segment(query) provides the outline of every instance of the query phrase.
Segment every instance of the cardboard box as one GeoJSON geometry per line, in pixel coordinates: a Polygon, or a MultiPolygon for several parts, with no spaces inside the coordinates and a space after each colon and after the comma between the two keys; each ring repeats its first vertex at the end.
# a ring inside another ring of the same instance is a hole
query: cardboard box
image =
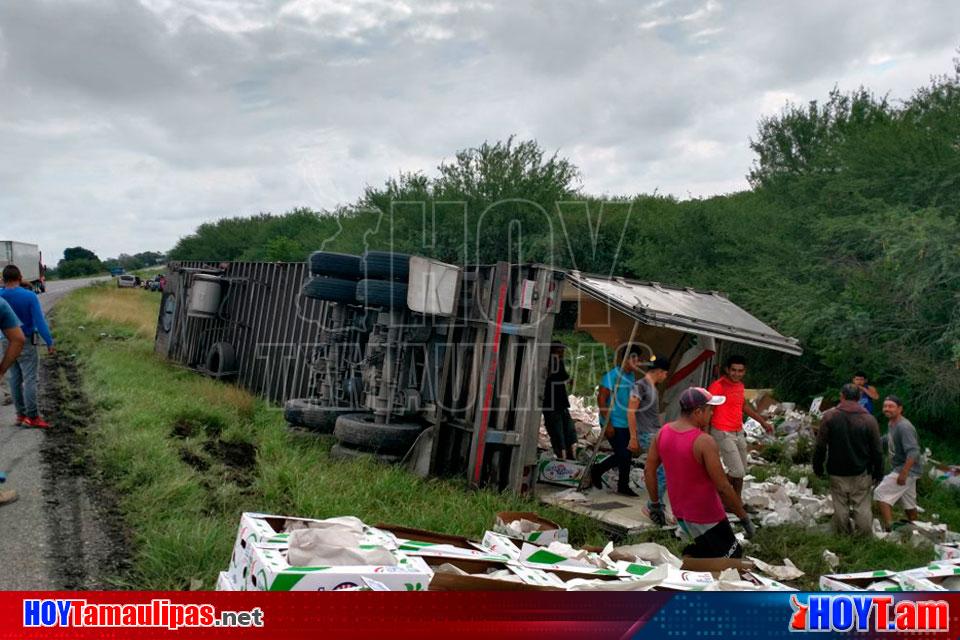
{"type": "Polygon", "coordinates": [[[421,557],[433,568],[445,563],[453,565],[470,574],[476,574],[505,569],[505,564],[510,558],[485,548],[479,543],[472,541],[465,537],[387,524],[377,524],[375,528],[397,537],[397,547],[407,555],[421,557]]]}
{"type": "Polygon", "coordinates": [[[561,460],[553,458],[541,458],[538,463],[538,481],[551,484],[570,487],[578,487],[582,476],[587,466],[573,461],[561,460]]]}
{"type": "Polygon", "coordinates": [[[215,591],[236,591],[238,590],[228,572],[220,572],[218,578],[218,579],[215,591]]]}
{"type": "MultiPolygon", "coordinates": [[[[848,574],[836,574],[822,575],[819,581],[820,591],[864,591],[873,584],[882,581],[895,581],[896,573],[886,570],[877,570],[848,574]]],[[[901,588],[887,588],[883,591],[899,591],[901,588]]]]}
{"type": "Polygon", "coordinates": [[[724,570],[732,568],[741,572],[751,571],[755,569],[755,565],[751,561],[737,558],[696,558],[685,556],[682,559],[681,570],[699,572],[709,572],[717,575],[724,570]]]}
{"type": "Polygon", "coordinates": [[[556,523],[531,512],[499,512],[497,516],[493,531],[509,537],[542,546],[547,546],[552,542],[557,541],[566,543],[568,538],[568,531],[562,528],[556,523]],[[520,532],[508,526],[514,521],[524,520],[538,524],[538,530],[527,532],[520,532]]]}
{"type": "Polygon", "coordinates": [[[960,566],[952,563],[931,563],[930,565],[900,572],[897,575],[897,581],[905,591],[945,591],[954,590],[955,584],[960,576],[960,566]]]}
{"type": "MultiPolygon", "coordinates": [[[[288,528],[295,523],[304,524],[325,522],[322,520],[247,512],[242,514],[237,536],[227,571],[234,584],[241,590],[246,587],[252,548],[256,546],[268,546],[278,548],[286,548],[289,537],[288,528]]],[[[389,548],[396,548],[396,541],[392,534],[370,527],[364,526],[364,541],[389,548]]]]}
{"type": "Polygon", "coordinates": [[[675,591],[700,591],[711,585],[715,582],[715,577],[710,572],[690,571],[677,568],[671,565],[665,565],[667,569],[667,577],[658,585],[654,587],[654,590],[675,591]]]}
{"type": "Polygon", "coordinates": [[[798,591],[796,589],[773,579],[756,572],[747,572],[742,575],[746,580],[762,586],[770,590],[783,591],[798,591]]]}
{"type": "Polygon", "coordinates": [[[519,561],[515,563],[522,567],[553,573],[564,580],[577,578],[618,579],[622,576],[616,567],[601,568],[586,562],[570,559],[537,546],[525,543],[521,548],[519,561]]]}
{"type": "Polygon", "coordinates": [[[949,543],[942,543],[934,545],[934,549],[938,559],[943,560],[947,560],[960,559],[960,543],[951,542],[949,543]]]}
{"type": "Polygon", "coordinates": [[[516,545],[512,539],[502,534],[490,531],[486,531],[484,535],[482,542],[480,543],[481,547],[493,553],[505,556],[514,561],[518,561],[520,557],[520,548],[516,545]]]}
{"type": "Polygon", "coordinates": [[[472,549],[476,543],[465,537],[456,535],[443,533],[391,524],[378,523],[373,526],[377,530],[394,536],[398,539],[448,545],[468,549],[472,549]]]}
{"type": "Polygon", "coordinates": [[[368,586],[365,580],[375,581],[392,591],[425,591],[434,573],[422,558],[406,556],[398,551],[391,551],[399,563],[395,566],[293,567],[288,564],[285,549],[254,546],[252,552],[250,568],[246,585],[247,590],[272,591],[331,591],[368,586]]]}
{"type": "Polygon", "coordinates": [[[535,584],[478,576],[464,576],[447,573],[435,573],[429,585],[429,591],[564,591],[564,586],[551,586],[544,584],[535,584]]]}
{"type": "Polygon", "coordinates": [[[469,574],[481,574],[506,569],[506,564],[510,559],[506,556],[475,549],[465,549],[448,545],[427,543],[415,541],[400,541],[400,549],[406,556],[421,557],[430,567],[435,567],[445,564],[450,564],[469,574]]]}
{"type": "Polygon", "coordinates": [[[508,569],[518,577],[523,583],[535,586],[545,586],[565,590],[566,586],[565,581],[557,575],[543,570],[530,568],[514,562],[508,565],[508,569]]]}

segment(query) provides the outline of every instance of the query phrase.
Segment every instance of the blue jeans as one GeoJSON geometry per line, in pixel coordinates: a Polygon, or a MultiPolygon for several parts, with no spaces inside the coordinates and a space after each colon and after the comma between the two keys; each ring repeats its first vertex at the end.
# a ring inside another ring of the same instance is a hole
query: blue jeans
{"type": "MultiPolygon", "coordinates": [[[[662,464],[660,464],[657,469],[658,491],[658,502],[663,503],[666,490],[666,477],[664,468],[662,464]]],[[[642,449],[646,451],[649,455],[650,446],[655,433],[646,432],[638,434],[638,441],[642,449]]]]}
{"type": "Polygon", "coordinates": [[[18,416],[25,416],[33,418],[38,417],[37,392],[37,387],[39,363],[39,356],[37,347],[28,339],[21,353],[8,372],[8,380],[10,391],[18,416]]]}

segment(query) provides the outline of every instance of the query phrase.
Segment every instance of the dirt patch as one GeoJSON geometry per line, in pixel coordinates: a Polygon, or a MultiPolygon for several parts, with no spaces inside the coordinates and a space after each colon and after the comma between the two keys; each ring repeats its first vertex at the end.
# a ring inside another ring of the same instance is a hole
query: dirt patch
{"type": "Polygon", "coordinates": [[[184,439],[198,436],[202,434],[212,438],[218,438],[225,428],[224,420],[218,416],[198,411],[192,411],[180,414],[174,419],[171,431],[171,436],[184,439]]]}
{"type": "Polygon", "coordinates": [[[244,442],[233,442],[218,440],[204,443],[204,450],[227,466],[239,470],[247,471],[255,469],[257,448],[250,443],[244,442]]]}
{"type": "Polygon", "coordinates": [[[184,421],[178,421],[174,423],[170,434],[175,437],[184,439],[196,436],[199,431],[196,424],[184,421]]]}
{"type": "Polygon", "coordinates": [[[198,455],[185,447],[180,449],[179,454],[181,460],[195,469],[200,472],[206,472],[209,468],[209,462],[204,458],[198,455]]]}
{"type": "Polygon", "coordinates": [[[55,427],[48,431],[40,453],[45,466],[43,491],[46,504],[48,527],[48,551],[53,560],[55,585],[61,589],[111,589],[124,580],[130,569],[131,536],[124,523],[117,496],[98,472],[87,452],[88,431],[94,420],[95,409],[83,392],[77,362],[67,354],[58,352],[41,360],[41,410],[55,427]]]}

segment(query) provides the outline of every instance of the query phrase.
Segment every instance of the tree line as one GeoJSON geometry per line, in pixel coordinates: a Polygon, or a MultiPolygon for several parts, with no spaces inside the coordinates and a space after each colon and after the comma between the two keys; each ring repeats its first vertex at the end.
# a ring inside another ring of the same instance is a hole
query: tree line
{"type": "Polygon", "coordinates": [[[68,248],[64,250],[63,258],[59,260],[55,268],[48,268],[47,277],[51,279],[58,278],[64,279],[69,278],[100,275],[116,268],[122,268],[127,271],[135,270],[161,264],[165,261],[166,257],[163,253],[151,251],[142,252],[130,255],[122,253],[116,258],[109,258],[103,261],[92,251],[80,246],[68,248]]]}
{"type": "Polygon", "coordinates": [[[543,261],[564,267],[720,291],[785,334],[799,337],[806,351],[800,359],[756,352],[753,384],[774,384],[783,397],[797,398],[835,389],[858,369],[866,370],[879,389],[908,397],[912,414],[929,426],[942,429],[960,422],[960,60],[951,73],[934,78],[901,103],[862,89],[847,93],[835,90],[822,101],[787,106],[779,113],[762,119],[750,144],[757,157],[748,174],[750,191],[690,201],[645,194],[598,198],[582,192],[577,168],[564,157],[546,154],[535,141],[508,140],[466,149],[438,167],[436,174],[403,173],[379,186],[368,187],[356,202],[328,211],[301,210],[208,222],[177,242],[170,259],[299,261],[318,248],[355,253],[386,247],[458,263],[503,260],[543,261]]]}

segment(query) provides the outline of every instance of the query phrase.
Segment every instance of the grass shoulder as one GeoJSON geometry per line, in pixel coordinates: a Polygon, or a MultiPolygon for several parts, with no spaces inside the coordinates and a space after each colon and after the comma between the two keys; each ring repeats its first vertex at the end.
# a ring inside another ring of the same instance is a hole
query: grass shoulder
{"type": "MultiPolygon", "coordinates": [[[[535,510],[569,528],[573,544],[603,545],[608,538],[596,522],[510,494],[465,490],[462,481],[437,479],[421,480],[401,469],[372,463],[332,460],[329,455],[333,438],[294,433],[286,427],[281,410],[233,386],[206,378],[161,360],[153,354],[153,337],[159,302],[157,294],[135,289],[118,289],[107,284],[78,290],[61,301],[55,318],[60,347],[76,355],[82,370],[82,387],[97,411],[87,439],[97,466],[121,497],[121,507],[133,540],[133,571],[121,583],[137,589],[184,589],[196,580],[209,589],[228,561],[240,512],[253,511],[319,517],[354,515],[368,522],[382,521],[477,537],[491,525],[495,512],[503,510],[535,510]]],[[[787,557],[808,574],[797,586],[815,590],[818,576],[828,571],[822,552],[827,548],[841,557],[840,572],[884,568],[895,570],[921,565],[933,558],[932,548],[833,536],[825,521],[811,525],[762,528],[747,553],[778,565],[787,557]]],[[[921,480],[921,504],[953,528],[960,528],[960,492],[921,480]]],[[[817,492],[826,492],[826,481],[812,477],[808,468],[786,461],[752,470],[759,481],[778,474],[796,482],[805,476],[817,492]]],[[[650,531],[625,542],[657,541],[678,554],[684,545],[669,531],[650,531]]]]}

